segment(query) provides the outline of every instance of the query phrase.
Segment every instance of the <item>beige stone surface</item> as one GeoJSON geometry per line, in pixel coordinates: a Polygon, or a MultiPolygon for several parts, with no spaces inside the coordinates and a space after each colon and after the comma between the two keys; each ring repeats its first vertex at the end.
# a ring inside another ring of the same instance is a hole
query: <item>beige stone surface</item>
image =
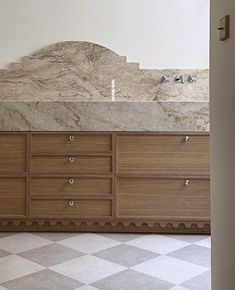
{"type": "Polygon", "coordinates": [[[81,102],[75,101],[69,102],[49,101],[51,102],[39,101],[0,101],[0,130],[3,131],[209,131],[209,102],[99,102],[81,102]]]}
{"type": "Polygon", "coordinates": [[[48,47],[44,48],[29,56],[24,57],[17,63],[9,64],[8,68],[0,71],[0,100],[30,100],[91,101],[108,101],[112,100],[112,94],[116,101],[197,101],[209,101],[209,72],[207,69],[203,70],[184,70],[170,69],[166,70],[158,69],[140,69],[138,63],[128,63],[125,57],[119,55],[107,48],[93,43],[87,42],[71,41],[54,44],[48,47]],[[178,84],[174,82],[174,77],[180,75],[196,75],[198,81],[194,83],[185,82],[184,84],[178,84]],[[169,83],[162,83],[160,78],[164,75],[169,75],[171,80],[169,83]]]}

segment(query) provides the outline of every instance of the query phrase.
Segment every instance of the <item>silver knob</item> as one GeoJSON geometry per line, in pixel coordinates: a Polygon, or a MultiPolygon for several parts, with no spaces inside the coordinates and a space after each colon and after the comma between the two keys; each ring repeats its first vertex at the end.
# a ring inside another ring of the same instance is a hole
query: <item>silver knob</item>
{"type": "Polygon", "coordinates": [[[69,140],[72,141],[76,140],[75,139],[75,136],[71,135],[70,137],[69,135],[69,140]]]}
{"type": "Polygon", "coordinates": [[[189,140],[189,136],[185,136],[184,139],[185,142],[188,142],[189,140]]]}
{"type": "Polygon", "coordinates": [[[72,178],[70,179],[69,180],[69,184],[74,184],[75,180],[72,178]]]}
{"type": "Polygon", "coordinates": [[[73,207],[75,204],[76,203],[72,200],[71,200],[68,202],[69,206],[73,207]]]}
{"type": "Polygon", "coordinates": [[[75,157],[71,157],[73,156],[69,157],[69,162],[72,163],[75,161],[75,157]]]}
{"type": "Polygon", "coordinates": [[[185,180],[185,184],[184,182],[185,186],[188,186],[190,182],[188,181],[190,180],[185,180]]]}

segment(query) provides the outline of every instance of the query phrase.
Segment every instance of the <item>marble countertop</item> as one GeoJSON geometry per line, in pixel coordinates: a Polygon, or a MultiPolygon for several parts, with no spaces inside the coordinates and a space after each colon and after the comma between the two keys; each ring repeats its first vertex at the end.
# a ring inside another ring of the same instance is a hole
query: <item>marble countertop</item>
{"type": "Polygon", "coordinates": [[[0,130],[3,131],[192,131],[209,132],[209,102],[119,102],[97,101],[0,101],[0,130]]]}
{"type": "Polygon", "coordinates": [[[70,41],[51,45],[23,58],[17,62],[9,64],[7,68],[0,70],[0,131],[7,131],[203,131],[209,131],[209,70],[186,69],[141,69],[138,63],[131,63],[127,61],[127,57],[121,56],[109,49],[100,45],[88,42],[70,41]],[[175,82],[176,76],[182,76],[185,80],[181,83],[175,82]],[[190,75],[196,78],[196,82],[190,82],[188,78],[190,75]],[[168,76],[169,82],[162,82],[162,76],[168,76]]]}

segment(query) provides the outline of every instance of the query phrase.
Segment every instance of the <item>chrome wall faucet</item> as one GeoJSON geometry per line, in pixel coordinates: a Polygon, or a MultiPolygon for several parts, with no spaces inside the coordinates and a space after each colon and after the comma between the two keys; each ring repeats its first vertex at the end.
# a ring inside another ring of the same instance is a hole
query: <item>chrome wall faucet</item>
{"type": "MultiPolygon", "coordinates": [[[[197,82],[197,76],[195,75],[178,75],[174,77],[174,82],[180,84],[184,84],[185,82],[192,83],[197,82]]],[[[163,75],[161,78],[161,83],[167,83],[171,81],[171,77],[168,75],[163,75]]]]}

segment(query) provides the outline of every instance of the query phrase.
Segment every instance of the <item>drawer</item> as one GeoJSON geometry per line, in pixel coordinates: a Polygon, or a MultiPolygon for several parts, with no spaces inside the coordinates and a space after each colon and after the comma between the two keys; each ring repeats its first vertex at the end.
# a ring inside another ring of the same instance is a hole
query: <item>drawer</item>
{"type": "Polygon", "coordinates": [[[178,219],[183,218],[204,218],[209,219],[210,215],[210,184],[209,180],[204,180],[194,179],[190,180],[178,179],[131,178],[130,178],[119,178],[117,181],[118,217],[149,217],[161,219],[162,218],[178,219]]]}
{"type": "Polygon", "coordinates": [[[48,178],[32,177],[31,180],[31,196],[38,196],[45,197],[49,196],[60,197],[72,196],[83,195],[100,195],[98,196],[107,195],[112,195],[112,178],[108,178],[104,177],[105,178],[77,177],[46,177],[48,178]]]}
{"type": "Polygon", "coordinates": [[[26,171],[26,135],[22,134],[15,135],[7,134],[0,134],[0,173],[4,174],[9,173],[22,173],[26,171]]]}
{"type": "Polygon", "coordinates": [[[68,174],[72,173],[76,174],[80,173],[89,174],[97,174],[112,173],[112,156],[33,156],[31,162],[31,169],[32,173],[53,173],[68,174]]]}
{"type": "Polygon", "coordinates": [[[112,150],[112,134],[83,134],[70,133],[66,134],[32,134],[32,151],[38,153],[50,153],[57,154],[62,153],[75,154],[82,151],[89,152],[106,152],[112,150]]]}
{"type": "Polygon", "coordinates": [[[25,215],[26,193],[26,179],[24,178],[7,178],[3,177],[5,178],[0,178],[0,216],[5,216],[11,215],[9,216],[25,215]]]}
{"type": "Polygon", "coordinates": [[[78,217],[85,217],[89,218],[90,217],[94,218],[103,217],[112,217],[112,200],[91,200],[77,199],[75,200],[31,200],[31,210],[30,212],[31,216],[44,217],[73,217],[71,216],[78,217]]]}
{"type": "Polygon", "coordinates": [[[183,135],[132,135],[119,135],[117,138],[117,168],[118,172],[132,172],[155,173],[168,173],[175,172],[173,173],[209,174],[209,136],[188,136],[188,138],[183,135]]]}

